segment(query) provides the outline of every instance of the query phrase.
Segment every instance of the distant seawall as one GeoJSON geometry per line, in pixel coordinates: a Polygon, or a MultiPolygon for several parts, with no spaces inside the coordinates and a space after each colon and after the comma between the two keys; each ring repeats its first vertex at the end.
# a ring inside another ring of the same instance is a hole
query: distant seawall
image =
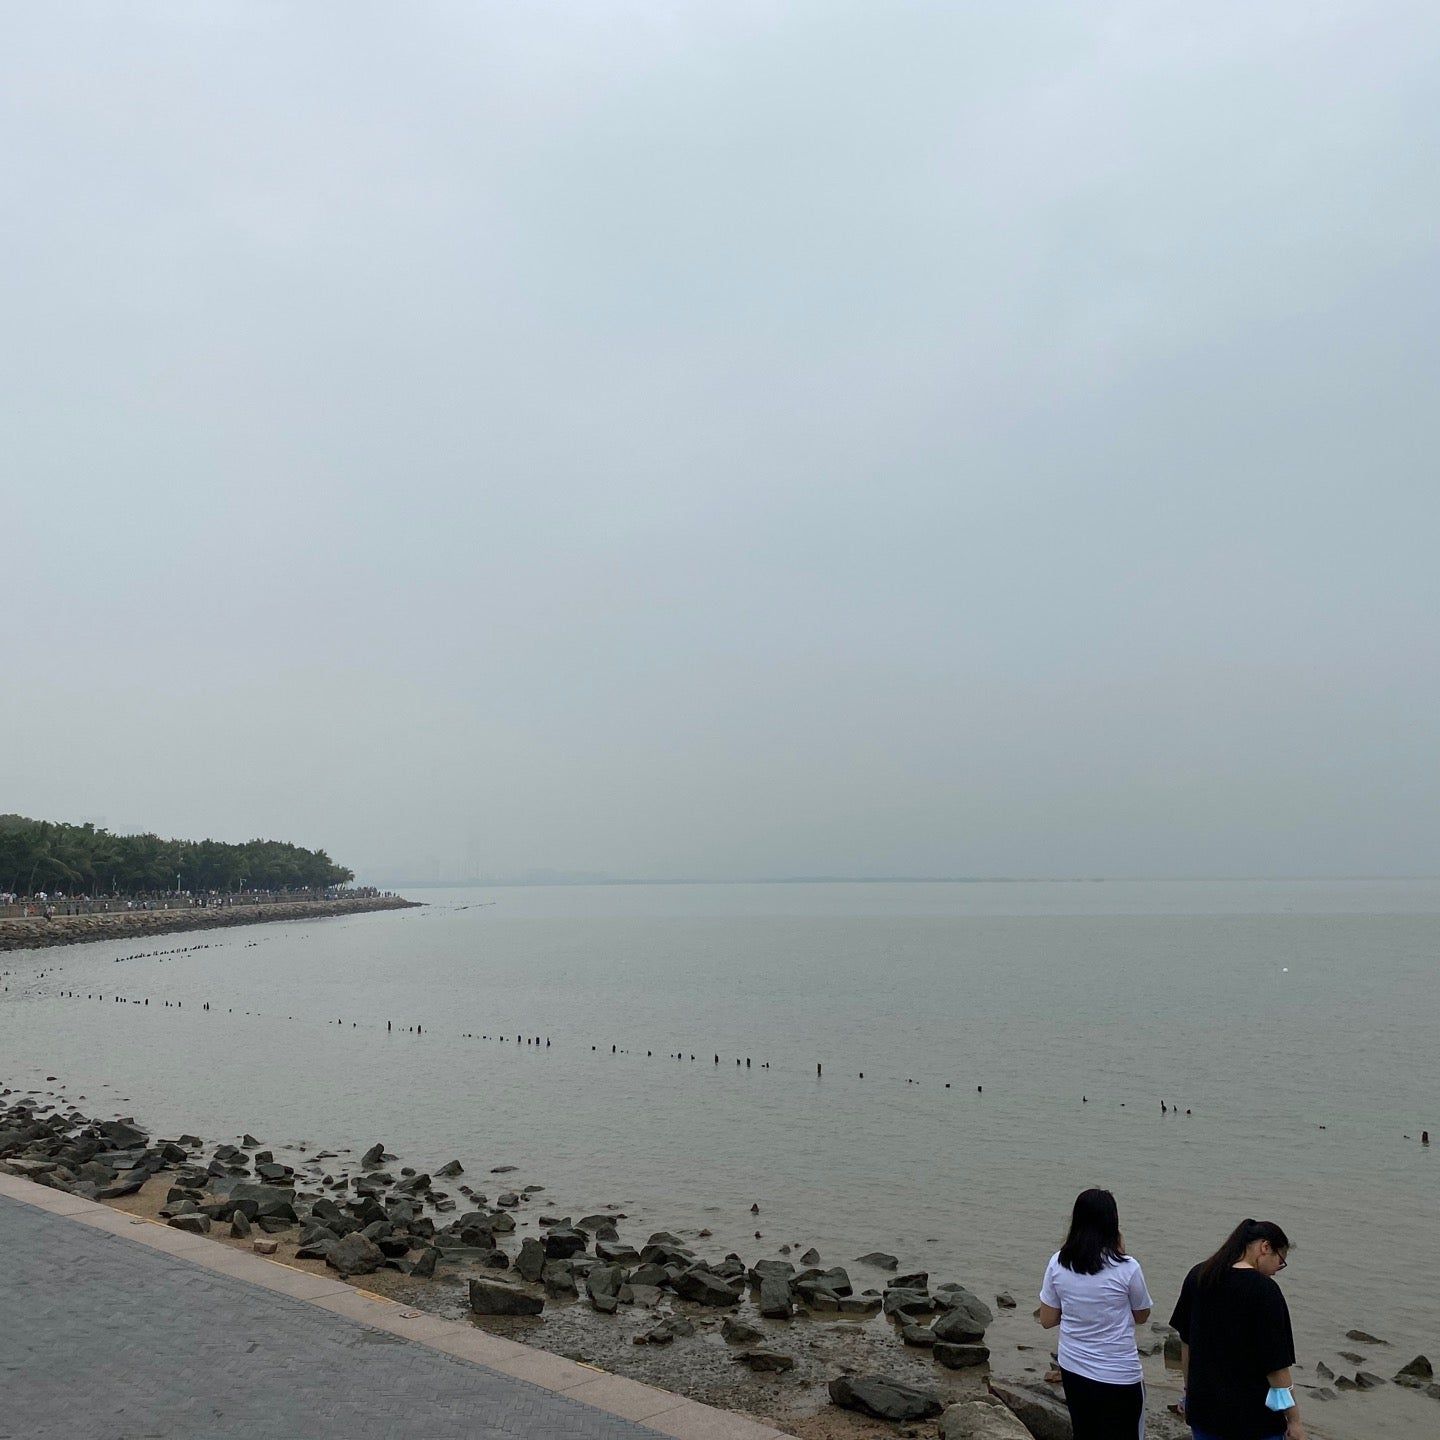
{"type": "Polygon", "coordinates": [[[86,915],[0,919],[0,952],[111,939],[124,939],[249,924],[315,919],[386,910],[413,908],[416,903],[392,896],[338,900],[288,901],[266,904],[158,910],[117,911],[86,915]]]}

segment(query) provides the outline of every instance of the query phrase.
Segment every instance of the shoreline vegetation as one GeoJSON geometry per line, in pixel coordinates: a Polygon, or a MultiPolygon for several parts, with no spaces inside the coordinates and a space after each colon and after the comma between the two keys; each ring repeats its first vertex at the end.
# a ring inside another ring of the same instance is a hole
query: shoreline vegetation
{"type": "Polygon", "coordinates": [[[0,813],[0,895],[29,898],[41,892],[79,896],[188,894],[328,890],[353,882],[353,871],[332,861],[324,850],[309,850],[288,842],[259,839],[238,843],[166,839],[151,833],[121,835],[89,822],[77,825],[0,813]]]}
{"type": "MultiPolygon", "coordinates": [[[[292,899],[213,905],[195,905],[175,902],[168,908],[103,910],[79,914],[32,914],[0,918],[0,952],[149,936],[253,924],[316,919],[380,911],[418,908],[419,903],[390,894],[368,894],[357,896],[314,899],[292,899]]],[[[163,908],[165,901],[153,902],[163,908]]]]}

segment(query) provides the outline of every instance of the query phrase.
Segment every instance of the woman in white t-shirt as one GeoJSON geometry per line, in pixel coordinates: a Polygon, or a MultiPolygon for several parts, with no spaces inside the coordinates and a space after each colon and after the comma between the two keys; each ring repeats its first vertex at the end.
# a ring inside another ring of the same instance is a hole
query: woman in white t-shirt
{"type": "Polygon", "coordinates": [[[1145,1436],[1145,1392],[1134,1327],[1148,1319],[1153,1305],[1139,1263],[1125,1253],[1114,1196],[1106,1190],[1089,1189],[1077,1196],[1066,1241],[1047,1264],[1037,1317],[1044,1328],[1060,1327],[1059,1364],[1075,1440],[1118,1440],[1127,1436],[1145,1436]]]}

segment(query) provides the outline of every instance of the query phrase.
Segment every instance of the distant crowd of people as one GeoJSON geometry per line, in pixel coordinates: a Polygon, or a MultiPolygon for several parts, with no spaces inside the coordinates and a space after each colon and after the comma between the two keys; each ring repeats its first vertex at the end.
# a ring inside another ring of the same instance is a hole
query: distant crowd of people
{"type": "MultiPolygon", "coordinates": [[[[1286,1268],[1290,1241],[1278,1223],[1245,1218],[1209,1258],[1189,1270],[1169,1322],[1181,1339],[1181,1367],[1185,1385],[1179,1406],[1196,1440],[1306,1440],[1292,1385],[1294,1345],[1288,1306],[1275,1277],[1286,1268]]],[[[1140,1264],[1124,1247],[1115,1197],[1108,1191],[1090,1188],[1076,1197],[1066,1241],[1047,1264],[1036,1315],[1042,1327],[1059,1329],[1058,1366],[1076,1440],[1111,1440],[1145,1434],[1145,1392],[1134,1327],[1149,1320],[1153,1305],[1140,1264]]]]}
{"type": "Polygon", "coordinates": [[[123,895],[70,895],[42,890],[24,896],[12,891],[0,891],[0,916],[11,918],[66,916],[262,904],[304,901],[380,898],[388,893],[373,887],[331,887],[298,889],[247,889],[233,892],[180,890],[123,895]]]}

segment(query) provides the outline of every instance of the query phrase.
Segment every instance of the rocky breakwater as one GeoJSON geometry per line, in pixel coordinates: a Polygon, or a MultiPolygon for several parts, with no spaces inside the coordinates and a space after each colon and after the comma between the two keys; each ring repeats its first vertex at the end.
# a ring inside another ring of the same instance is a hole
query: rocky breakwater
{"type": "Polygon", "coordinates": [[[280,902],[267,904],[119,911],[82,915],[45,917],[39,916],[0,919],[0,951],[41,948],[110,939],[133,939],[154,935],[262,923],[322,918],[378,911],[414,908],[417,903],[394,896],[375,896],[349,899],[280,902]]]}
{"type": "MultiPolygon", "coordinates": [[[[176,1228],[274,1255],[283,1243],[286,1260],[320,1262],[345,1279],[391,1273],[413,1282],[448,1281],[436,1295],[461,1289],[474,1315],[532,1324],[552,1305],[615,1330],[623,1354],[669,1354],[679,1340],[699,1346],[695,1361],[728,1363],[732,1372],[768,1387],[765,1405],[780,1409],[773,1386],[790,1384],[800,1393],[815,1380],[837,1405],[890,1419],[900,1412],[863,1373],[888,1354],[899,1374],[879,1375],[878,1385],[927,1391],[917,1414],[958,1396],[949,1370],[984,1366],[989,1307],[959,1284],[931,1286],[921,1272],[888,1277],[884,1288],[859,1290],[845,1266],[824,1264],[812,1249],[797,1264],[783,1257],[707,1259],[674,1232],[654,1231],[641,1245],[620,1238],[621,1213],[537,1217],[538,1234],[518,1236],[516,1215],[529,1213],[544,1190],[535,1184],[489,1196],[466,1183],[458,1160],[427,1174],[403,1165],[379,1143],[358,1157],[331,1150],[292,1154],[288,1164],[253,1135],[208,1146],[193,1134],[154,1138],[132,1117],[104,1119],[88,1116],[62,1097],[0,1091],[0,1169],[70,1193],[127,1207],[155,1198],[146,1212],[176,1228]],[[877,1322],[859,1350],[852,1348],[868,1319],[877,1322]]],[[[672,1377],[683,1385],[687,1368],[678,1355],[672,1377]]]]}

